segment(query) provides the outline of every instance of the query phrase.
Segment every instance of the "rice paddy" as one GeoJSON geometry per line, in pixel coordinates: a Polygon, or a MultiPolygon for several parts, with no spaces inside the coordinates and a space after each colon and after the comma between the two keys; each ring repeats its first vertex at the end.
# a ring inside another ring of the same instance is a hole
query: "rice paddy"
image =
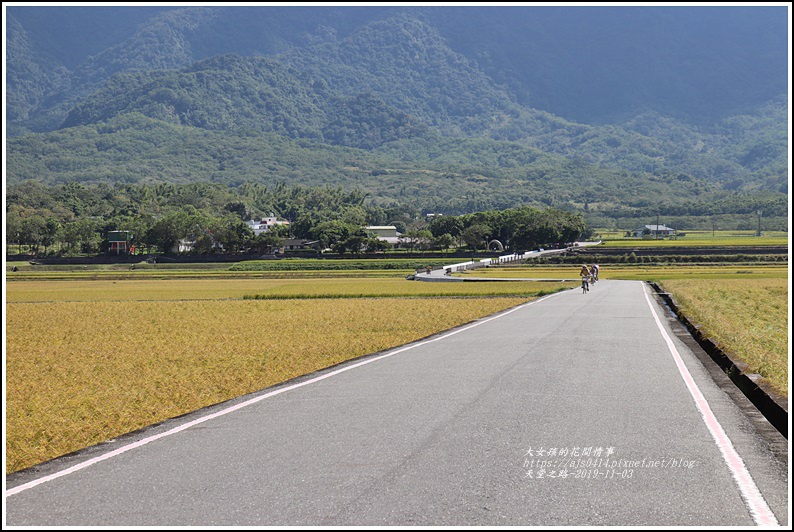
{"type": "MultiPolygon", "coordinates": [[[[652,265],[633,265],[611,264],[600,266],[599,278],[606,279],[657,281],[663,279],[730,279],[769,278],[786,279],[788,275],[788,264],[755,264],[749,265],[728,263],[723,265],[690,265],[686,264],[652,265]]],[[[476,269],[466,273],[456,273],[452,275],[459,277],[505,278],[522,279],[577,279],[582,264],[542,266],[514,266],[476,269]]]]}
{"type": "Polygon", "coordinates": [[[783,278],[763,279],[745,279],[730,278],[717,280],[703,279],[677,279],[660,281],[663,288],[672,293],[682,312],[691,321],[700,325],[704,334],[716,340],[719,347],[749,365],[749,372],[760,374],[773,389],[784,395],[788,394],[789,331],[788,326],[788,280],[783,278]]]}
{"type": "MultiPolygon", "coordinates": [[[[67,280],[9,280],[6,284],[6,473],[13,472],[131,431],[351,359],[404,344],[521,304],[543,294],[576,286],[577,269],[568,265],[478,269],[467,276],[557,280],[557,282],[430,283],[405,281],[400,271],[381,278],[360,272],[320,272],[330,277],[291,275],[285,278],[238,277],[246,272],[173,271],[172,278],[127,277],[114,279],[88,280],[80,277],[93,272],[60,272],[67,280]]],[[[602,269],[601,278],[657,280],[673,293],[686,312],[772,383],[787,394],[787,265],[665,266],[616,266],[602,269]]]]}
{"type": "Polygon", "coordinates": [[[7,474],[136,429],[285,381],[360,356],[395,347],[483,317],[531,300],[538,283],[512,283],[514,291],[487,290],[480,283],[424,283],[393,279],[316,279],[282,280],[198,279],[106,281],[23,281],[6,283],[6,470],[7,474]],[[272,293],[272,299],[245,300],[247,293],[272,293]]]}
{"type": "Polygon", "coordinates": [[[306,278],[286,279],[197,279],[92,281],[31,281],[8,283],[7,301],[15,303],[57,301],[129,301],[261,298],[270,299],[393,297],[461,297],[514,296],[527,297],[574,286],[573,283],[546,283],[527,281],[508,283],[441,283],[409,282],[402,278],[334,278],[328,279],[306,278]]]}
{"type": "Polygon", "coordinates": [[[756,236],[756,232],[751,230],[737,231],[688,230],[684,232],[684,236],[679,235],[674,238],[656,239],[652,237],[643,238],[631,237],[624,237],[622,232],[615,232],[603,231],[599,232],[606,247],[687,247],[734,246],[788,246],[788,233],[783,231],[763,231],[761,236],[756,236]]]}

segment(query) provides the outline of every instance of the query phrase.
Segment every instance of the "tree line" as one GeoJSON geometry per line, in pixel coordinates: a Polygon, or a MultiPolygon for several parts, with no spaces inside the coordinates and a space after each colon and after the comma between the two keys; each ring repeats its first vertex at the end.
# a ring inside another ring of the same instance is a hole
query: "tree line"
{"type": "Polygon", "coordinates": [[[571,241],[589,232],[582,215],[551,208],[540,209],[529,207],[482,211],[470,214],[428,217],[413,206],[398,203],[378,204],[367,201],[367,193],[331,187],[306,187],[281,183],[273,188],[251,182],[234,187],[211,183],[139,185],[126,184],[86,186],[76,183],[47,187],[34,181],[8,187],[6,206],[6,252],[23,251],[37,255],[70,255],[103,253],[110,249],[108,234],[114,231],[128,231],[136,253],[170,253],[183,241],[190,243],[190,254],[228,253],[266,253],[281,245],[286,238],[311,241],[319,249],[330,249],[338,253],[355,253],[388,250],[392,246],[363,228],[372,225],[393,225],[402,236],[402,246],[411,249],[445,249],[464,246],[476,250],[497,246],[501,249],[526,249],[545,244],[571,241]],[[256,236],[246,221],[260,219],[271,214],[288,222],[256,236]]]}

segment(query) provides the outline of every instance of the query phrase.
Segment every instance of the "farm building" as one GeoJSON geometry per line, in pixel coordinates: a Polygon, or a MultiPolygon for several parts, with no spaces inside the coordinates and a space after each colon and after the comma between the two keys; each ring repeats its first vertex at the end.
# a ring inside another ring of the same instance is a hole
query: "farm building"
{"type": "Polygon", "coordinates": [[[398,233],[395,226],[367,226],[363,229],[368,233],[373,235],[380,240],[387,242],[394,247],[398,247],[402,242],[400,233],[398,233]]]}
{"type": "Polygon", "coordinates": [[[306,239],[281,239],[281,250],[286,251],[294,251],[299,250],[312,249],[316,247],[319,243],[319,241],[310,241],[306,239]]]}
{"type": "Polygon", "coordinates": [[[127,254],[132,251],[132,247],[131,243],[134,235],[129,231],[123,230],[119,230],[117,231],[109,231],[108,234],[107,239],[109,243],[109,252],[117,254],[127,254]]]}
{"type": "Polygon", "coordinates": [[[635,236],[640,237],[648,235],[652,237],[660,237],[671,236],[675,235],[675,229],[667,227],[663,225],[644,225],[635,232],[635,236]]]}

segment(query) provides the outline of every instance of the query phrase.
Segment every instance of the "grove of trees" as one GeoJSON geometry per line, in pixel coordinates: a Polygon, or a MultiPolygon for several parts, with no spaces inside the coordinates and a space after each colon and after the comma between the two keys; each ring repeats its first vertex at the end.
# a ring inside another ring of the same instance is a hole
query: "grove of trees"
{"type": "Polygon", "coordinates": [[[227,253],[264,253],[280,246],[285,238],[312,240],[318,249],[330,249],[338,253],[387,250],[391,246],[363,229],[368,225],[394,225],[402,234],[402,246],[412,250],[441,249],[466,246],[472,250],[487,249],[489,243],[497,239],[504,248],[527,249],[545,244],[572,241],[589,233],[583,215],[552,208],[542,209],[531,207],[483,211],[470,214],[426,217],[414,207],[398,204],[377,205],[366,201],[367,195],[358,191],[347,192],[341,188],[289,186],[283,184],[273,187],[247,183],[236,187],[205,183],[181,185],[130,185],[126,184],[86,186],[75,183],[50,187],[29,181],[8,188],[6,207],[6,247],[9,254],[15,251],[41,255],[97,254],[109,251],[108,233],[112,231],[130,231],[132,244],[139,253],[170,253],[182,241],[190,243],[190,254],[227,253]],[[288,223],[256,236],[246,222],[271,213],[288,223]]]}

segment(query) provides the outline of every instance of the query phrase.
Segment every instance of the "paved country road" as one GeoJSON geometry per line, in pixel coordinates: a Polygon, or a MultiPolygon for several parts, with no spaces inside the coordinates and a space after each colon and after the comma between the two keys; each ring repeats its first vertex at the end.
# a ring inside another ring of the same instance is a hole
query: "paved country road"
{"type": "Polygon", "coordinates": [[[788,527],[788,467],[737,404],[714,381],[705,367],[671,328],[671,321],[643,282],[603,280],[586,295],[579,289],[562,292],[421,341],[345,364],[167,422],[6,478],[6,526],[344,526],[470,525],[491,526],[751,526],[756,524],[788,527]]]}

